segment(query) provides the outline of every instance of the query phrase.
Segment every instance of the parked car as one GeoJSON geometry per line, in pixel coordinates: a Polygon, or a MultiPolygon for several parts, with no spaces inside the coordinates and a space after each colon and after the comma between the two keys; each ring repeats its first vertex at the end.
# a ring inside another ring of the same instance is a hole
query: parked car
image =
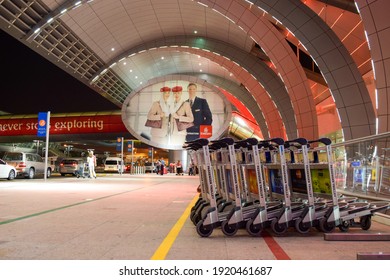
{"type": "Polygon", "coordinates": [[[16,177],[17,173],[16,168],[11,165],[7,164],[4,160],[0,159],[0,179],[5,179],[12,180],[16,177]]]}
{"type": "MultiPolygon", "coordinates": [[[[37,154],[32,153],[20,152],[6,152],[3,157],[3,160],[7,162],[10,165],[14,166],[17,172],[17,176],[23,176],[32,180],[36,175],[40,175],[44,174],[45,168],[45,163],[41,156],[37,154]]],[[[48,164],[47,171],[47,178],[51,177],[52,168],[48,164]]]]}
{"type": "Polygon", "coordinates": [[[120,172],[122,167],[124,167],[123,165],[123,161],[118,157],[107,157],[105,161],[105,166],[104,171],[107,172],[120,172]]]}
{"type": "Polygon", "coordinates": [[[80,173],[86,162],[84,159],[76,158],[64,158],[66,159],[62,159],[59,166],[59,174],[60,172],[61,176],[66,176],[64,175],[69,174],[75,176],[80,173]]]}
{"type": "Polygon", "coordinates": [[[145,162],[145,173],[149,173],[147,172],[153,173],[155,172],[155,168],[153,163],[151,162],[145,162]]]}

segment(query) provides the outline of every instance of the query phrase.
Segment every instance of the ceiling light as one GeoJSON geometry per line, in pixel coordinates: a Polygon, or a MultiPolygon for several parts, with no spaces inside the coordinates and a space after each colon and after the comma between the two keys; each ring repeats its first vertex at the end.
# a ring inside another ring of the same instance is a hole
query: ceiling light
{"type": "Polygon", "coordinates": [[[203,70],[201,69],[198,71],[203,72],[203,70]]]}
{"type": "Polygon", "coordinates": [[[124,62],[123,61],[123,65],[126,65],[128,63],[124,62]]]}
{"type": "Polygon", "coordinates": [[[130,68],[129,72],[133,72],[132,68],[131,70],[130,68]]]}
{"type": "Polygon", "coordinates": [[[164,60],[164,57],[162,55],[161,59],[164,60]]]}
{"type": "Polygon", "coordinates": [[[135,76],[135,79],[138,79],[138,76],[135,76]]]}
{"type": "Polygon", "coordinates": [[[194,30],[194,34],[197,34],[199,32],[196,30],[194,30]]]}
{"type": "Polygon", "coordinates": [[[115,48],[111,48],[111,51],[115,51],[115,48]]]}
{"type": "Polygon", "coordinates": [[[199,67],[200,66],[203,64],[199,63],[199,67]]]}

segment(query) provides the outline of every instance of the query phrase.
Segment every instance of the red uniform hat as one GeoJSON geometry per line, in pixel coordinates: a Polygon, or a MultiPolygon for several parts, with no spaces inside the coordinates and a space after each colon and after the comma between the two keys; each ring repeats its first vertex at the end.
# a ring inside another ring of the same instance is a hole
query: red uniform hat
{"type": "Polygon", "coordinates": [[[166,85],[164,88],[163,86],[160,90],[160,92],[167,92],[168,90],[168,92],[172,90],[168,87],[166,85]]]}
{"type": "Polygon", "coordinates": [[[176,86],[172,88],[172,92],[181,92],[182,91],[182,87],[180,86],[176,86]]]}

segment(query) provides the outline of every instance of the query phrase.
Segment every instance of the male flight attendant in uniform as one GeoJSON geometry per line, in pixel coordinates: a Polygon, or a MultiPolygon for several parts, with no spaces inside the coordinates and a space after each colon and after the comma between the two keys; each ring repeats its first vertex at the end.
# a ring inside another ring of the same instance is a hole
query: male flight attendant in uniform
{"type": "Polygon", "coordinates": [[[194,119],[194,126],[187,128],[187,132],[186,141],[191,141],[200,138],[200,125],[212,125],[212,114],[209,107],[207,100],[196,96],[197,90],[197,85],[193,83],[189,83],[188,88],[189,97],[188,102],[190,103],[191,109],[194,119]]]}

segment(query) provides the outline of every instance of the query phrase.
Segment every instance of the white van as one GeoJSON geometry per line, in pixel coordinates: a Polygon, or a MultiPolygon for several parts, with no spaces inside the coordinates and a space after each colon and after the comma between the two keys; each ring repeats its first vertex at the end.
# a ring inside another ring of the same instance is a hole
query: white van
{"type": "Polygon", "coordinates": [[[123,162],[120,157],[107,157],[105,161],[105,165],[104,170],[106,172],[121,172],[121,168],[123,168],[124,167],[123,162]]]}

